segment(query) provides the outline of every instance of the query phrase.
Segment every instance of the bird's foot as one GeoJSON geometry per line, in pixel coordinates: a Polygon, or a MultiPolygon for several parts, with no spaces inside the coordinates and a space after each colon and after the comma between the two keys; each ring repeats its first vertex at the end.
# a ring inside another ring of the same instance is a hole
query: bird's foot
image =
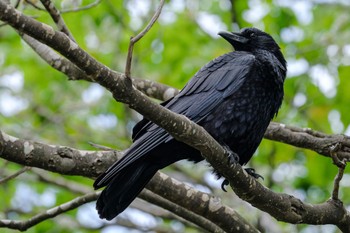
{"type": "Polygon", "coordinates": [[[264,177],[257,173],[256,173],[254,168],[245,168],[245,170],[248,174],[256,179],[262,178],[260,179],[264,180],[264,177]]]}
{"type": "Polygon", "coordinates": [[[229,181],[226,179],[225,178],[221,185],[221,189],[225,192],[227,192],[226,188],[224,187],[228,185],[229,185],[229,181]]]}
{"type": "MultiPolygon", "coordinates": [[[[224,144],[222,145],[224,149],[228,159],[228,163],[229,165],[237,163],[239,163],[239,158],[238,154],[232,151],[228,145],[224,144]]],[[[222,182],[221,187],[221,188],[224,192],[228,192],[227,191],[225,187],[225,186],[229,185],[229,181],[226,179],[222,182]]]]}
{"type": "Polygon", "coordinates": [[[228,158],[228,162],[229,166],[231,164],[239,163],[239,158],[238,154],[232,151],[229,147],[230,146],[224,145],[223,144],[224,151],[225,149],[225,154],[226,154],[228,158]]]}
{"type": "MultiPolygon", "coordinates": [[[[245,168],[245,170],[248,174],[256,179],[262,178],[260,179],[264,180],[264,177],[257,173],[256,173],[254,168],[245,168]]],[[[225,192],[227,192],[226,188],[224,187],[228,185],[229,185],[229,181],[226,179],[225,178],[221,185],[221,189],[225,192]]]]}

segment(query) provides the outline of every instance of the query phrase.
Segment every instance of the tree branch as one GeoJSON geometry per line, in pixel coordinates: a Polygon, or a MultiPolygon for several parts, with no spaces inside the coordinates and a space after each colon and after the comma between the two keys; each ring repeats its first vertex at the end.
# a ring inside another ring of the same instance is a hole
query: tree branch
{"type": "MultiPolygon", "coordinates": [[[[166,199],[161,197],[146,189],[145,189],[140,193],[139,197],[151,203],[162,207],[183,218],[188,220],[202,228],[210,231],[208,232],[223,232],[220,228],[211,222],[206,219],[191,212],[186,209],[171,202],[166,199]]],[[[67,189],[76,194],[83,195],[90,192],[92,190],[85,186],[75,182],[69,181],[63,178],[56,177],[52,177],[46,170],[36,169],[38,168],[34,168],[30,170],[39,177],[39,180],[49,183],[61,188],[67,189]]],[[[131,205],[135,208],[138,206],[131,205]]]]}
{"type": "Polygon", "coordinates": [[[226,232],[218,226],[213,222],[207,219],[203,216],[196,214],[186,206],[188,208],[186,208],[166,199],[161,196],[154,193],[146,189],[145,189],[140,193],[139,197],[153,204],[155,204],[162,207],[183,218],[199,226],[209,232],[213,232],[222,233],[226,232]]]}
{"type": "Polygon", "coordinates": [[[264,137],[268,139],[285,143],[301,148],[309,149],[314,151],[320,154],[331,158],[331,148],[338,143],[342,146],[337,150],[337,157],[341,160],[350,161],[350,137],[343,135],[329,135],[316,131],[306,128],[300,128],[292,126],[288,126],[279,123],[271,122],[266,132],[264,137]]]}
{"type": "Polygon", "coordinates": [[[2,184],[8,182],[10,180],[15,178],[23,173],[24,173],[32,168],[30,167],[24,166],[26,167],[24,167],[15,173],[4,178],[0,179],[0,184],[2,184]]]}
{"type": "Polygon", "coordinates": [[[86,10],[94,7],[100,4],[102,0],[96,0],[96,1],[92,3],[85,6],[80,7],[75,9],[66,9],[59,11],[63,14],[64,13],[76,12],[86,10]]]}
{"type": "Polygon", "coordinates": [[[75,40],[72,34],[65,23],[63,18],[61,16],[59,10],[55,7],[54,3],[49,0],[41,0],[41,2],[44,6],[47,11],[50,15],[53,20],[57,26],[58,30],[66,34],[71,40],[75,41],[75,40]]]}
{"type": "Polygon", "coordinates": [[[13,137],[4,133],[5,132],[0,131],[0,156],[7,160],[31,167],[36,167],[66,175],[79,175],[89,177],[96,177],[106,169],[106,164],[100,165],[107,159],[110,163],[121,157],[122,152],[110,151],[89,151],[77,150],[63,146],[54,146],[13,137]]]}
{"type": "Polygon", "coordinates": [[[133,52],[133,48],[136,43],[148,32],[157,20],[161,12],[165,1],[163,0],[161,0],[159,4],[159,6],[148,24],[147,25],[137,36],[133,37],[131,37],[129,44],[128,53],[126,61],[125,74],[126,78],[130,78],[131,76],[131,67],[133,52]]]}
{"type": "Polygon", "coordinates": [[[91,192],[91,188],[88,186],[80,184],[81,183],[71,181],[62,177],[52,177],[52,175],[50,175],[48,171],[36,168],[32,168],[31,171],[38,176],[38,180],[47,183],[52,184],[58,187],[69,190],[70,192],[75,193],[79,195],[83,195],[87,193],[91,192]]]}
{"type": "Polygon", "coordinates": [[[60,214],[76,208],[86,203],[93,201],[97,199],[101,192],[102,191],[99,191],[95,192],[89,193],[80,197],[78,197],[70,201],[50,209],[42,213],[38,214],[31,218],[27,220],[22,221],[20,220],[8,220],[6,219],[0,220],[0,227],[6,227],[11,229],[15,229],[21,231],[25,231],[29,228],[41,222],[51,218],[55,217],[60,214]]]}
{"type": "Polygon", "coordinates": [[[204,217],[217,225],[226,232],[258,232],[257,230],[235,211],[229,207],[222,204],[220,199],[206,193],[196,190],[181,182],[162,173],[158,172],[146,186],[149,189],[153,192],[187,209],[192,211],[196,214],[204,217]]]}
{"type": "MultiPolygon", "coordinates": [[[[210,232],[220,232],[219,228],[214,224],[206,219],[200,216],[196,215],[182,207],[170,202],[166,199],[161,197],[146,189],[145,189],[140,193],[139,197],[153,204],[157,205],[166,209],[172,213],[184,218],[180,220],[186,219],[197,225],[202,228],[210,230],[210,232]]],[[[39,180],[44,182],[49,183],[61,188],[67,189],[73,193],[80,194],[78,195],[83,195],[90,192],[92,190],[88,187],[75,182],[69,181],[63,178],[56,177],[52,177],[46,170],[36,169],[38,168],[34,168],[30,170],[38,176],[39,180]]],[[[132,204],[135,209],[139,207],[136,205],[132,204]]]]}
{"type": "Polygon", "coordinates": [[[338,150],[341,148],[341,144],[339,143],[338,143],[333,146],[330,149],[331,159],[332,157],[333,162],[338,168],[338,172],[334,180],[334,185],[332,195],[332,200],[336,201],[340,201],[339,198],[339,194],[340,182],[343,177],[344,171],[346,167],[346,162],[342,161],[344,160],[339,160],[338,156],[337,155],[338,150]]]}

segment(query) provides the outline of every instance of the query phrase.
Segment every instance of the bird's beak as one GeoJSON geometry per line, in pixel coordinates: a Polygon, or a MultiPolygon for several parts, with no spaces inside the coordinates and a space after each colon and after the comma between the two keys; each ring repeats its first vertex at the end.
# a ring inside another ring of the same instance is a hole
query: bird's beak
{"type": "Polygon", "coordinates": [[[229,42],[230,44],[234,45],[238,43],[241,44],[245,44],[250,40],[246,38],[239,33],[223,31],[221,31],[217,34],[219,35],[229,42]]]}

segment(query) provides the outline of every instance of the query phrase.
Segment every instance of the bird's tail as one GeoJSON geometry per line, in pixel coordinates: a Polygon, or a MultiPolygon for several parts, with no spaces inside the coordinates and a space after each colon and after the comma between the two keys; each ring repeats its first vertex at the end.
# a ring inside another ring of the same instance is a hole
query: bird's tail
{"type": "Polygon", "coordinates": [[[96,208],[101,219],[102,218],[106,218],[107,220],[111,220],[128,207],[154,175],[158,171],[159,167],[153,164],[148,163],[145,161],[141,161],[143,162],[134,163],[130,166],[125,167],[116,173],[113,178],[102,192],[96,203],[96,208]]]}

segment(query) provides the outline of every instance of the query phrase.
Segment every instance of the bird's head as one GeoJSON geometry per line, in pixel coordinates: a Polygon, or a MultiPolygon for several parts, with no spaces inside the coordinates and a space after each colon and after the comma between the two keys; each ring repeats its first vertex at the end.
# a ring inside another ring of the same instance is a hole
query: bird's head
{"type": "Polygon", "coordinates": [[[222,31],[217,33],[226,40],[233,46],[236,51],[245,51],[254,53],[255,51],[262,50],[266,50],[274,54],[279,61],[285,66],[286,62],[280,50],[280,48],[273,38],[268,34],[256,28],[245,28],[238,32],[230,32],[222,31]]]}

